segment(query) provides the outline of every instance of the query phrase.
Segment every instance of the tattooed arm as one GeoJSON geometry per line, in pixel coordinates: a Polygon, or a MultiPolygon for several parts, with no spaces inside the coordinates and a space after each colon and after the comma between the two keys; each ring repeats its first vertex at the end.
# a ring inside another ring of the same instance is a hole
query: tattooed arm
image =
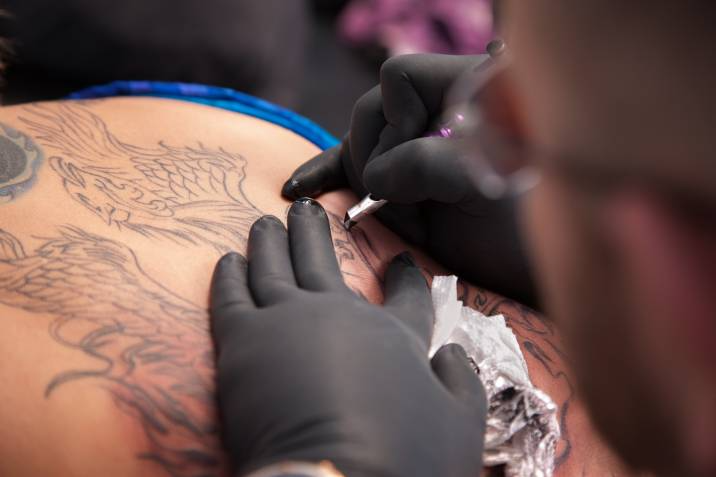
{"type": "MultiPolygon", "coordinates": [[[[0,309],[0,397],[0,475],[222,475],[226,469],[218,438],[218,426],[214,408],[213,355],[208,334],[207,296],[210,274],[218,257],[229,249],[244,252],[248,229],[254,220],[267,212],[283,218],[287,204],[278,197],[282,179],[299,163],[315,154],[315,148],[290,132],[258,120],[197,105],[154,99],[116,99],[100,101],[37,104],[0,110],[0,309]]],[[[559,470],[564,476],[584,471],[603,476],[605,453],[594,436],[574,395],[554,328],[532,312],[475,287],[463,285],[463,299],[486,313],[505,313],[522,344],[534,382],[554,397],[561,409],[563,438],[559,448],[559,470]]],[[[380,280],[387,260],[406,246],[372,219],[348,235],[338,219],[355,198],[343,192],[321,198],[332,217],[335,247],[348,285],[371,302],[382,301],[380,280]]],[[[426,273],[444,273],[426,257],[416,253],[426,273]]]]}

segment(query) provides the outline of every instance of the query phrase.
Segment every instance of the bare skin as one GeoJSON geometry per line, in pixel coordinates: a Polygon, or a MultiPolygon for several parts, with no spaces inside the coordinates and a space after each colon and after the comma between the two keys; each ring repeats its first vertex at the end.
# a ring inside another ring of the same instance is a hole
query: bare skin
{"type": "MultiPolygon", "coordinates": [[[[314,146],[286,130],[253,118],[187,103],[155,99],[126,98],[77,103],[45,103],[0,109],[0,152],[8,165],[0,183],[0,308],[4,330],[0,334],[0,423],[0,475],[225,475],[227,463],[220,449],[217,419],[213,402],[213,352],[208,332],[207,304],[210,275],[218,258],[229,249],[244,252],[250,224],[264,213],[284,217],[289,204],[279,197],[280,185],[295,167],[318,152],[314,146]]],[[[486,314],[504,313],[520,341],[533,381],[558,402],[563,436],[557,450],[557,475],[625,475],[618,462],[597,437],[574,390],[553,324],[518,304],[465,283],[460,289],[465,302],[486,314]]],[[[334,241],[347,284],[370,301],[381,302],[381,273],[390,258],[409,247],[374,220],[366,220],[349,235],[339,226],[339,218],[356,199],[349,192],[335,192],[320,198],[333,220],[334,241]]],[[[427,276],[447,273],[418,250],[412,250],[427,276]]]]}

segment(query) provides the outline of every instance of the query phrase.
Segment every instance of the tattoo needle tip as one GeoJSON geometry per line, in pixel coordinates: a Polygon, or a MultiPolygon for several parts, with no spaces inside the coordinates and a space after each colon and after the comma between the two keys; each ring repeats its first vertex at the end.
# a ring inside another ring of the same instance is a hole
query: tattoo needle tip
{"type": "Polygon", "coordinates": [[[373,200],[370,194],[365,197],[356,205],[348,209],[344,219],[344,226],[348,231],[357,224],[361,220],[367,216],[372,214],[388,203],[386,200],[373,200]]]}
{"type": "Polygon", "coordinates": [[[344,228],[348,231],[350,231],[357,223],[356,221],[352,220],[350,214],[346,213],[343,223],[344,228]]]}

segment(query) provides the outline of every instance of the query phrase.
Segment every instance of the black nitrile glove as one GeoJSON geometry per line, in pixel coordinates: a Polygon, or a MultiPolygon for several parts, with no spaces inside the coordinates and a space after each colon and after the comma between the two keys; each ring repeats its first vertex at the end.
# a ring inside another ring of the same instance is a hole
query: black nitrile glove
{"type": "Polygon", "coordinates": [[[219,263],[214,274],[211,296],[212,332],[218,352],[218,394],[225,444],[237,472],[247,472],[283,461],[330,461],[349,477],[474,477],[480,474],[486,410],[484,391],[461,346],[452,345],[442,348],[430,362],[427,355],[433,324],[431,298],[424,278],[407,253],[392,261],[385,278],[385,307],[368,304],[345,286],[334,254],[327,216],[321,206],[308,199],[293,204],[288,217],[288,232],[277,218],[265,217],[255,223],[250,233],[248,261],[238,254],[228,254],[219,263]]]}
{"type": "Polygon", "coordinates": [[[462,277],[527,304],[535,306],[534,287],[517,226],[514,201],[494,201],[484,197],[466,171],[455,140],[438,137],[423,138],[439,119],[447,91],[460,75],[486,60],[487,56],[454,56],[423,54],[397,57],[387,61],[381,71],[381,84],[362,97],[355,105],[350,131],[342,145],[324,152],[297,169],[283,187],[282,194],[291,199],[305,196],[314,197],[324,192],[348,186],[361,198],[370,191],[374,198],[387,199],[391,203],[375,214],[383,223],[406,240],[422,247],[435,259],[462,277]]]}

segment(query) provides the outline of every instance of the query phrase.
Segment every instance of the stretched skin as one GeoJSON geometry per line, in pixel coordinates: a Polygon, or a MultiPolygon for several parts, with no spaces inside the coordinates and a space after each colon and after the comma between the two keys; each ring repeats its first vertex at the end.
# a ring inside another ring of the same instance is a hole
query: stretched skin
{"type": "MultiPolygon", "coordinates": [[[[166,100],[127,98],[98,101],[42,103],[0,109],[1,134],[24,152],[0,140],[13,164],[0,187],[0,364],[0,470],[0,475],[98,475],[205,476],[227,474],[214,402],[213,359],[207,315],[209,277],[216,261],[228,249],[244,252],[249,225],[264,213],[284,217],[288,204],[279,197],[281,185],[295,167],[317,153],[315,147],[284,129],[255,119],[202,106],[166,100]]],[[[556,331],[552,324],[521,305],[462,282],[462,300],[487,314],[503,313],[517,335],[527,359],[532,379],[558,402],[563,435],[558,448],[558,475],[621,475],[621,468],[596,437],[574,392],[556,331]]],[[[340,225],[340,217],[356,197],[347,192],[335,192],[320,198],[331,216],[334,244],[347,284],[367,300],[381,302],[381,279],[388,260],[408,247],[374,220],[367,220],[349,234],[340,225]]],[[[444,272],[419,251],[413,250],[427,276],[444,272]]]]}

